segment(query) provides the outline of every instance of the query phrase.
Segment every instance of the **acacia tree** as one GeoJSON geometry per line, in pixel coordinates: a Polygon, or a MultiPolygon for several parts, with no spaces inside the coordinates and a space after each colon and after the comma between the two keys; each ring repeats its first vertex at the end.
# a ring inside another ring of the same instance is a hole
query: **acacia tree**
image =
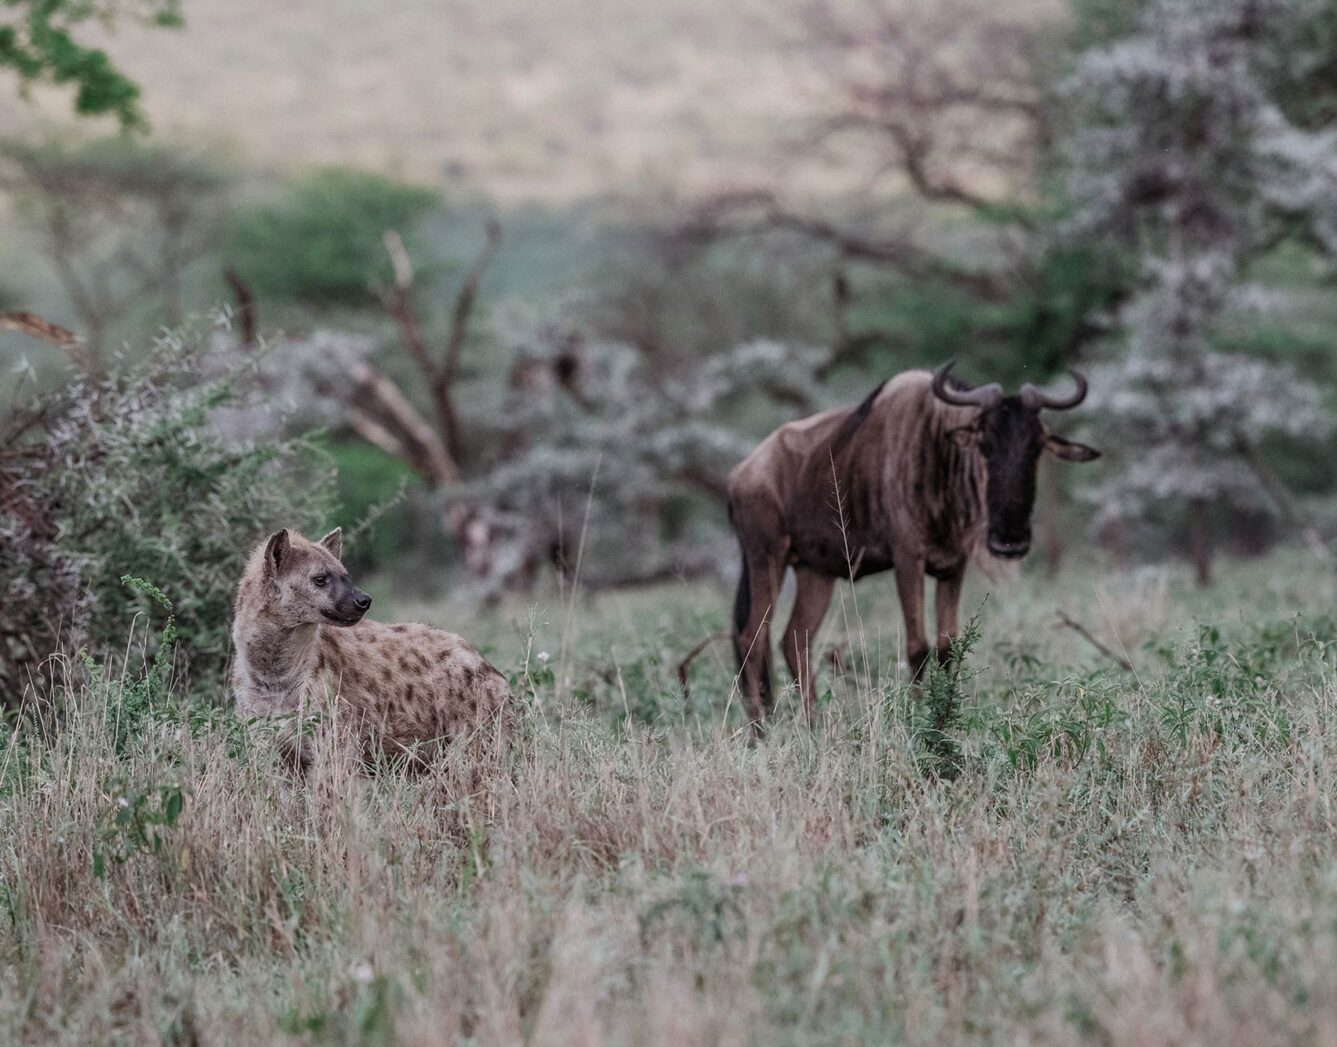
{"type": "MultiPolygon", "coordinates": [[[[807,0],[788,46],[817,83],[806,134],[789,144],[782,172],[800,175],[812,162],[830,164],[832,156],[860,172],[859,189],[837,203],[816,203],[780,183],[737,187],[700,202],[679,235],[706,245],[724,236],[798,236],[829,251],[832,355],[822,373],[889,357],[898,367],[938,361],[967,352],[993,377],[1006,382],[1043,381],[1077,361],[1104,331],[1100,319],[1124,297],[1129,277],[1119,258],[1095,245],[1054,235],[1066,203],[1055,189],[1064,106],[1053,88],[1066,27],[1023,5],[1002,5],[984,0],[941,0],[937,2],[807,0]]],[[[1041,528],[1048,569],[1056,571],[1063,551],[1060,481],[1057,471],[1042,473],[1041,528]]]]}
{"type": "Polygon", "coordinates": [[[1237,317],[1259,299],[1245,277],[1249,264],[1289,237],[1327,248],[1337,185],[1337,149],[1327,134],[1308,131],[1288,119],[1269,92],[1264,75],[1279,33],[1301,8],[1248,0],[1153,0],[1142,9],[1132,34],[1087,52],[1068,86],[1082,120],[1070,142],[1072,198],[1081,204],[1072,226],[1074,236],[1101,236],[1141,257],[1140,285],[1121,313],[1124,339],[1095,386],[1125,463],[1095,493],[1107,518],[1138,518],[1156,507],[1179,506],[1199,581],[1211,579],[1211,549],[1204,522],[1211,506],[1280,511],[1301,527],[1312,548],[1326,557],[1325,547],[1265,460],[1262,444],[1272,435],[1314,436],[1331,424],[1318,392],[1288,367],[1222,351],[1215,344],[1224,317],[1237,317]]]}
{"type": "MultiPolygon", "coordinates": [[[[373,281],[365,290],[395,325],[400,366],[381,366],[373,338],[321,327],[303,335],[287,338],[274,350],[258,357],[262,383],[270,392],[271,408],[229,420],[230,427],[238,433],[283,424],[282,413],[297,412],[302,422],[347,427],[364,440],[403,463],[423,482],[442,508],[443,528],[467,548],[480,537],[471,525],[467,506],[447,501],[444,493],[458,486],[475,463],[479,442],[470,441],[460,408],[465,350],[470,340],[480,288],[502,240],[498,223],[487,223],[484,244],[453,293],[446,336],[440,340],[429,335],[420,322],[414,266],[398,230],[387,229],[381,239],[393,278],[387,283],[373,281]]],[[[235,296],[242,354],[250,356],[260,343],[255,292],[241,272],[230,268],[226,276],[235,296]]],[[[363,259],[358,268],[372,271],[371,263],[363,259]]]]}
{"type": "Polygon", "coordinates": [[[95,374],[104,371],[105,344],[112,325],[132,311],[150,305],[161,308],[161,319],[173,326],[180,318],[182,276],[188,266],[206,253],[227,183],[227,174],[201,154],[117,136],[76,143],[56,140],[35,144],[17,140],[0,141],[0,185],[16,202],[18,215],[37,233],[39,245],[76,313],[83,342],[83,364],[95,374]]]}
{"type": "Polygon", "coordinates": [[[1063,110],[1051,87],[1061,28],[1015,8],[979,0],[941,0],[932,4],[879,0],[853,5],[834,0],[803,3],[790,47],[815,81],[811,118],[803,135],[788,145],[783,173],[799,184],[811,164],[830,164],[832,155],[861,174],[862,190],[838,207],[816,204],[781,183],[734,187],[702,201],[684,225],[682,236],[707,242],[726,236],[788,233],[831,249],[834,363],[858,363],[870,349],[889,346],[908,359],[943,358],[968,343],[1004,380],[1042,379],[1068,365],[1097,333],[1090,318],[1113,303],[1123,291],[1124,275],[1106,256],[1050,235],[1062,203],[1044,191],[1056,168],[1054,146],[1063,110]],[[871,298],[878,321],[872,325],[849,320],[871,298]]]}
{"type": "Polygon", "coordinates": [[[741,405],[770,405],[786,415],[818,409],[812,393],[831,352],[769,340],[751,340],[663,373],[641,346],[589,337],[575,328],[553,327],[522,343],[489,441],[501,449],[488,468],[450,494],[469,508],[471,525],[485,541],[491,559],[470,565],[494,587],[528,588],[547,564],[589,589],[623,587],[671,578],[726,574],[733,561],[734,542],[690,507],[724,506],[727,471],[756,444],[741,405]]]}
{"type": "Polygon", "coordinates": [[[160,26],[180,26],[180,0],[6,0],[0,7],[0,68],[8,68],[18,73],[22,91],[36,82],[75,86],[74,110],[81,116],[113,115],[123,129],[142,128],[146,123],[139,105],[140,90],[137,85],[116,68],[104,50],[83,46],[74,38],[78,25],[92,21],[109,23],[117,19],[129,19],[160,26]]]}

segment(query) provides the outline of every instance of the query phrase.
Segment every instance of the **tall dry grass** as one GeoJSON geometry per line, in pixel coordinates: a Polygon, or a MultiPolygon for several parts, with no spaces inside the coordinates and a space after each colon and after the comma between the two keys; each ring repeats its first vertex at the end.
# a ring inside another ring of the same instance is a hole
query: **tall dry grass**
{"type": "MultiPolygon", "coordinates": [[[[1337,1042],[1337,839],[1334,823],[1334,624],[1322,614],[1332,585],[1292,561],[1240,573],[1217,597],[1245,609],[1215,632],[1191,620],[1213,605],[1160,580],[1093,579],[1133,653],[1135,677],[1086,657],[1079,638],[1031,627],[1039,662],[1015,656],[1018,628],[1094,591],[1089,576],[1052,595],[1030,582],[986,612],[985,637],[955,688],[962,704],[948,731],[960,752],[954,780],[933,774],[914,697],[895,676],[853,666],[833,687],[814,733],[782,716],[766,745],[749,751],[725,717],[729,672],[707,665],[688,709],[673,704],[669,649],[689,647],[702,593],[690,590],[575,611],[582,628],[565,664],[523,663],[524,640],[496,641],[493,654],[514,667],[525,722],[480,785],[463,753],[447,753],[426,773],[345,775],[328,795],[307,790],[280,770],[263,731],[144,686],[135,660],[67,698],[68,722],[54,737],[14,739],[0,759],[0,1041],[18,1043],[466,1043],[607,1044],[823,1043],[1248,1044],[1337,1042]]],[[[877,602],[848,618],[874,648],[877,602]]]]}

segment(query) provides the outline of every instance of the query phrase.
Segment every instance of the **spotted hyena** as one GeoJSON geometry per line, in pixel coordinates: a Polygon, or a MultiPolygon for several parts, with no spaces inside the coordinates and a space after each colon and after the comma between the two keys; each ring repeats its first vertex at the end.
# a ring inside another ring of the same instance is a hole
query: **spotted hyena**
{"type": "Polygon", "coordinates": [[[315,543],[287,529],[276,532],[254,550],[238,590],[232,634],[234,647],[233,683],[238,711],[251,717],[293,715],[299,725],[318,713],[329,715],[339,737],[366,756],[378,748],[389,753],[422,752],[425,746],[466,736],[482,737],[499,727],[510,698],[506,679],[477,650],[456,634],[422,624],[385,624],[365,619],[372,597],[354,586],[341,562],[341,532],[337,529],[315,543]]]}

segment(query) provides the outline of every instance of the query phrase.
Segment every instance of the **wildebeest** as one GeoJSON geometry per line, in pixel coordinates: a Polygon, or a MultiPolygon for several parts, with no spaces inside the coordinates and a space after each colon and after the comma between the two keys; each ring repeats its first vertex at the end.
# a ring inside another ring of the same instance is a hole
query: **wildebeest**
{"type": "Polygon", "coordinates": [[[797,599],[781,643],[786,662],[801,691],[806,716],[812,720],[815,694],[811,658],[812,640],[829,606],[834,583],[893,569],[905,622],[905,656],[917,680],[930,654],[924,626],[925,573],[936,578],[936,649],[943,662],[958,631],[958,606],[966,565],[982,545],[994,556],[1017,559],[1029,551],[1038,459],[1043,450],[1073,463],[1094,460],[1100,452],[1050,433],[1039,417],[1042,409],[1068,410],[1084,401],[1088,383],[1074,371],[1077,388],[1070,396],[1056,397],[1028,383],[1009,397],[997,383],[973,389],[950,376],[953,360],[932,371],[914,369],[887,380],[857,406],[832,409],[779,427],[728,475],[729,515],[742,549],[742,572],[735,605],[733,634],[752,731],[757,732],[772,704],[769,625],[786,565],[795,568],[797,599]]]}

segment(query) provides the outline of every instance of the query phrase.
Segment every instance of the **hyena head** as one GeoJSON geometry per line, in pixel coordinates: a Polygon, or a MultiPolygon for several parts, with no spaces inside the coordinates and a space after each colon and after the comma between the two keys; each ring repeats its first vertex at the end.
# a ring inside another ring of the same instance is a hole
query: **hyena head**
{"type": "Polygon", "coordinates": [[[352,626],[361,620],[373,602],[370,596],[354,586],[339,558],[341,553],[341,529],[336,529],[314,543],[287,529],[275,532],[268,540],[264,550],[263,576],[267,592],[267,611],[288,627],[327,623],[337,626],[352,626]]]}

